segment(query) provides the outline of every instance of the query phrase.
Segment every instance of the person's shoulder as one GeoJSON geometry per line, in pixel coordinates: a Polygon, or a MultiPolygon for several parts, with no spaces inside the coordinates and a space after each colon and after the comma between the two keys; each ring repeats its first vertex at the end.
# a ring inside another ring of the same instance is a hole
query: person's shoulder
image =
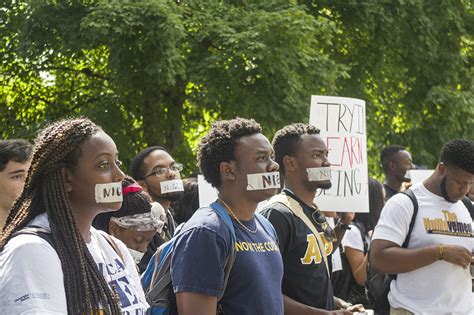
{"type": "MultiPolygon", "coordinates": [[[[396,194],[389,199],[388,199],[386,203],[386,207],[394,206],[401,206],[408,207],[412,205],[413,203],[410,197],[405,193],[401,192],[396,194]]],[[[418,184],[409,189],[412,190],[416,198],[422,193],[420,189],[420,186],[418,184]]]]}
{"type": "Polygon", "coordinates": [[[208,207],[203,207],[198,209],[194,215],[185,223],[179,234],[182,235],[190,232],[191,231],[204,231],[222,236],[230,235],[229,229],[225,222],[220,217],[212,208],[208,207]]]}
{"type": "Polygon", "coordinates": [[[11,238],[7,243],[4,248],[3,252],[14,250],[26,250],[34,248],[43,248],[55,253],[56,252],[49,242],[37,235],[27,234],[20,234],[11,238]]]}
{"type": "Polygon", "coordinates": [[[0,265],[11,263],[17,264],[20,261],[38,262],[42,261],[57,262],[59,261],[59,257],[56,251],[49,242],[37,235],[25,234],[20,234],[10,239],[0,253],[0,265]]]}
{"type": "Polygon", "coordinates": [[[291,217],[294,215],[293,214],[289,207],[285,204],[279,201],[270,199],[264,206],[260,212],[263,215],[267,218],[273,214],[278,214],[282,215],[286,217],[291,217]]]}
{"type": "Polygon", "coordinates": [[[101,237],[106,239],[108,243],[112,242],[117,246],[120,251],[121,254],[128,252],[128,251],[127,247],[123,241],[119,239],[114,236],[107,233],[101,230],[96,229],[92,226],[90,232],[96,236],[96,238],[101,237]]]}

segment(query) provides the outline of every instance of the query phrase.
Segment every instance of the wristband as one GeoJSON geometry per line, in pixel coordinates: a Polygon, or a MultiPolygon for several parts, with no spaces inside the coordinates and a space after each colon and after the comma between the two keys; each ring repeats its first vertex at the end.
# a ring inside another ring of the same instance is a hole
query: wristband
{"type": "Polygon", "coordinates": [[[439,244],[438,246],[439,256],[439,260],[443,260],[444,258],[444,248],[443,244],[439,244]]]}
{"type": "Polygon", "coordinates": [[[344,230],[350,230],[351,228],[349,224],[346,224],[342,223],[342,220],[339,220],[336,225],[336,227],[339,227],[344,230]]]}

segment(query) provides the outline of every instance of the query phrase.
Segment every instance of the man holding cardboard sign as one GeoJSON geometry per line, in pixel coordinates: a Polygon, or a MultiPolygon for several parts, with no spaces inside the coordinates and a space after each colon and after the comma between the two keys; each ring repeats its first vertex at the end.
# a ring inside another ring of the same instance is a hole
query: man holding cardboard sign
{"type": "Polygon", "coordinates": [[[285,314],[351,314],[350,309],[358,309],[344,303],[344,305],[336,305],[330,278],[330,268],[328,264],[328,257],[337,246],[334,242],[341,240],[352,216],[345,214],[336,225],[335,230],[330,227],[324,215],[313,202],[317,189],[329,189],[331,185],[331,173],[327,147],[319,133],[319,128],[306,124],[298,123],[285,127],[277,132],[273,140],[276,157],[285,180],[285,187],[282,193],[271,198],[264,208],[262,212],[270,221],[276,229],[285,268],[282,287],[284,296],[285,314]]]}

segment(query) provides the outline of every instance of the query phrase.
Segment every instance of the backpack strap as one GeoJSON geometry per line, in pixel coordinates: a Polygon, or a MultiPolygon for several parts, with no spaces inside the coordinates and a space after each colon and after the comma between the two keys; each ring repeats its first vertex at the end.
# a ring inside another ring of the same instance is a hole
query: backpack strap
{"type": "MultiPolygon", "coordinates": [[[[410,240],[411,234],[413,230],[416,219],[416,218],[418,211],[418,203],[415,195],[411,189],[409,189],[401,193],[407,196],[412,202],[414,208],[413,209],[413,214],[410,222],[408,231],[405,239],[404,242],[401,247],[403,248],[407,248],[410,240]]],[[[393,279],[397,279],[397,274],[393,275],[389,275],[389,277],[393,279]]]]}
{"type": "Polygon", "coordinates": [[[407,234],[404,242],[402,245],[403,248],[407,248],[410,240],[411,234],[413,230],[416,219],[416,218],[418,211],[418,203],[416,197],[414,193],[411,189],[409,189],[404,192],[401,193],[409,197],[412,202],[414,207],[412,216],[407,234]]]}
{"type": "Polygon", "coordinates": [[[106,240],[123,262],[125,262],[124,259],[124,258],[118,247],[118,246],[111,236],[108,234],[104,232],[102,234],[100,231],[100,233],[106,240]]]}
{"type": "Polygon", "coordinates": [[[468,197],[463,197],[462,201],[468,210],[470,214],[472,220],[474,220],[474,207],[471,201],[468,197]]]}
{"type": "Polygon", "coordinates": [[[283,194],[277,194],[270,199],[265,207],[268,208],[272,203],[277,202],[281,203],[289,209],[296,217],[300,218],[311,231],[315,237],[317,241],[320,253],[324,260],[328,276],[330,279],[330,274],[327,256],[326,257],[325,250],[325,246],[317,229],[305,213],[299,202],[287,195],[283,194]]]}
{"type": "Polygon", "coordinates": [[[221,300],[224,294],[227,285],[231,270],[235,261],[236,255],[236,251],[235,247],[236,237],[235,232],[231,218],[224,207],[216,201],[209,206],[219,215],[219,216],[225,223],[229,229],[231,236],[231,252],[227,258],[224,270],[224,279],[223,288],[217,300],[221,300]]]}
{"type": "MultiPolygon", "coordinates": [[[[365,229],[364,225],[358,222],[351,221],[350,225],[353,225],[359,230],[363,244],[364,255],[365,254],[368,252],[369,248],[369,246],[366,240],[365,233],[365,229]]],[[[339,246],[342,246],[342,242],[341,245],[339,246]]]]}
{"type": "Polygon", "coordinates": [[[43,239],[49,243],[55,250],[56,248],[54,242],[52,238],[51,231],[39,226],[27,226],[16,232],[11,235],[10,239],[19,235],[25,234],[30,235],[34,235],[39,237],[43,239]]]}

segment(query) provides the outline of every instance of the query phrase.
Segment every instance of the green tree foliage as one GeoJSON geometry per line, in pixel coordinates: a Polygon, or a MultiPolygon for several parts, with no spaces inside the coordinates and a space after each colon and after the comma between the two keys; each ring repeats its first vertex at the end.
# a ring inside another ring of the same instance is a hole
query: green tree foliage
{"type": "Polygon", "coordinates": [[[200,138],[215,118],[252,117],[261,122],[268,137],[288,122],[308,121],[310,94],[337,95],[362,98],[367,101],[370,169],[377,173],[378,152],[389,142],[409,145],[416,162],[433,166],[442,142],[453,137],[474,138],[473,57],[473,12],[467,1],[439,1],[417,0],[382,1],[329,0],[321,1],[213,1],[118,0],[112,1],[88,0],[39,0],[33,1],[5,0],[0,11],[1,60],[0,131],[3,137],[32,137],[39,128],[50,121],[73,115],[86,115],[104,127],[115,140],[126,163],[144,146],[159,144],[168,147],[187,167],[187,174],[195,169],[195,149],[200,138]]]}

